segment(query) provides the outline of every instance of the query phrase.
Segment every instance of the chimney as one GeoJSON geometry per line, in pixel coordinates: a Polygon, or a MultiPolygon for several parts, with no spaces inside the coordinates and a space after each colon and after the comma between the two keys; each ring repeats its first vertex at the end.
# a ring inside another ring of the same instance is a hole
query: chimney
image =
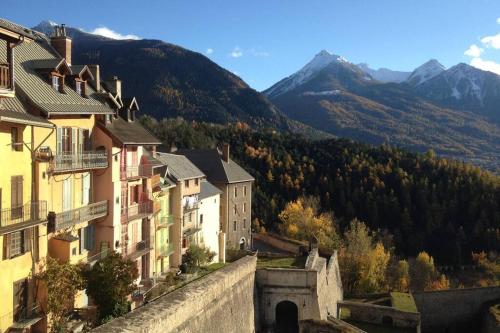
{"type": "Polygon", "coordinates": [[[72,51],[72,41],[70,37],[66,35],[65,25],[61,24],[60,26],[54,26],[54,34],[50,37],[51,44],[56,51],[58,52],[61,57],[65,58],[67,63],[71,66],[72,58],[71,59],[72,51]]]}
{"type": "Polygon", "coordinates": [[[93,86],[96,91],[96,92],[100,92],[101,88],[100,75],[100,69],[99,65],[88,65],[89,68],[94,78],[95,79],[90,81],[90,82],[93,86]]]}
{"type": "Polygon", "coordinates": [[[225,143],[224,145],[223,143],[222,154],[222,158],[225,162],[229,162],[229,151],[230,147],[229,144],[225,143]]]}
{"type": "Polygon", "coordinates": [[[122,94],[121,96],[122,90],[121,81],[117,76],[113,76],[112,78],[106,81],[106,85],[111,93],[114,95],[118,95],[121,99],[122,94]]]}

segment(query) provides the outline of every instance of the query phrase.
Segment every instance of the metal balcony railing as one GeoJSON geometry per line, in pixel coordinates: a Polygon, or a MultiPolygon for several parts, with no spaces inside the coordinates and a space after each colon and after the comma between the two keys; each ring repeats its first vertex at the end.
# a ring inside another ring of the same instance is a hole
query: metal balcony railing
{"type": "Polygon", "coordinates": [[[174,248],[173,244],[163,244],[158,248],[157,257],[167,257],[174,253],[174,248]]]}
{"type": "Polygon", "coordinates": [[[190,211],[197,210],[199,207],[199,201],[192,203],[186,203],[183,207],[183,209],[185,213],[190,211]]]}
{"type": "Polygon", "coordinates": [[[10,71],[9,64],[5,63],[0,63],[0,89],[11,89],[10,71]]]}
{"type": "Polygon", "coordinates": [[[104,151],[91,151],[93,152],[69,153],[65,152],[56,154],[52,159],[50,165],[50,170],[53,172],[65,172],[77,170],[89,169],[93,169],[108,168],[108,153],[104,151]]]}
{"type": "Polygon", "coordinates": [[[0,214],[0,227],[4,227],[16,225],[22,226],[24,224],[39,221],[43,221],[47,219],[47,201],[32,201],[20,206],[2,210],[0,214]]]}
{"type": "Polygon", "coordinates": [[[165,228],[170,226],[174,224],[174,220],[172,215],[169,215],[165,217],[161,217],[156,220],[156,227],[159,228],[165,228]]]}
{"type": "Polygon", "coordinates": [[[141,203],[133,204],[127,207],[122,207],[121,212],[122,222],[127,222],[131,220],[145,217],[148,215],[153,214],[154,209],[152,200],[148,200],[141,203]]]}
{"type": "Polygon", "coordinates": [[[67,211],[61,213],[55,214],[55,231],[59,230],[69,228],[79,223],[89,221],[97,218],[106,216],[108,213],[108,201],[104,200],[99,202],[93,203],[83,207],[67,211]]]}
{"type": "Polygon", "coordinates": [[[125,166],[127,167],[121,169],[120,171],[120,175],[122,180],[138,178],[144,178],[151,177],[153,173],[152,172],[152,166],[148,164],[149,165],[139,165],[125,166]]]}
{"type": "Polygon", "coordinates": [[[20,310],[16,311],[12,311],[0,317],[0,328],[6,328],[10,326],[12,328],[20,326],[24,326],[28,325],[28,327],[35,324],[40,320],[43,319],[43,314],[41,308],[39,304],[33,304],[32,306],[24,308],[20,310]]]}
{"type": "Polygon", "coordinates": [[[132,260],[134,260],[149,252],[153,249],[149,238],[147,238],[132,244],[126,247],[123,254],[126,257],[132,260]]]}

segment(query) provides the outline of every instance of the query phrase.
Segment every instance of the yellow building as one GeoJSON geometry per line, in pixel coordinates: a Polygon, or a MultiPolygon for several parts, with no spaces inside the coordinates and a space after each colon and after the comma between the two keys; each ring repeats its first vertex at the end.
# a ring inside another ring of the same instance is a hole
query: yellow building
{"type": "Polygon", "coordinates": [[[34,154],[36,147],[34,132],[41,128],[46,128],[50,131],[54,126],[44,119],[29,114],[15,93],[16,87],[14,72],[14,49],[18,49],[23,41],[27,44],[33,40],[33,35],[6,21],[0,20],[0,151],[2,165],[0,175],[0,333],[4,333],[13,328],[26,329],[43,324],[33,276],[41,270],[41,262],[46,256],[46,246],[47,202],[38,198],[33,182],[33,175],[35,171],[34,154]]]}

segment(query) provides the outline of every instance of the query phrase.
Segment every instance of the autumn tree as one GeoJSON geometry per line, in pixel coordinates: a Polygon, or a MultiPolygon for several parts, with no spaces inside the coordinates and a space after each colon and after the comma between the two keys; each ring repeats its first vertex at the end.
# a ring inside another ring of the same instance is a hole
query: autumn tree
{"type": "Polygon", "coordinates": [[[318,241],[320,247],[330,250],[332,250],[338,245],[338,237],[334,227],[332,214],[324,213],[318,214],[317,203],[317,199],[305,198],[299,198],[298,200],[288,203],[279,215],[282,231],[288,236],[296,239],[308,241],[315,237],[318,241]]]}
{"type": "Polygon", "coordinates": [[[411,289],[415,291],[421,291],[430,289],[431,285],[437,276],[436,267],[435,269],[434,260],[427,252],[424,251],[419,253],[417,257],[414,261],[410,267],[410,277],[411,275],[410,285],[411,289]]]}
{"type": "Polygon", "coordinates": [[[121,316],[128,311],[129,304],[127,298],[135,289],[134,280],[138,279],[138,271],[135,263],[129,259],[125,259],[118,253],[112,252],[105,258],[100,260],[85,273],[87,280],[87,292],[92,298],[98,306],[98,315],[100,323],[106,321],[113,317],[121,316]]]}
{"type": "Polygon", "coordinates": [[[85,281],[83,276],[81,267],[67,263],[64,263],[47,256],[47,262],[44,270],[35,277],[43,282],[44,286],[47,290],[47,307],[46,311],[50,319],[50,333],[57,333],[62,331],[68,319],[68,316],[73,309],[75,298],[79,290],[85,289],[85,281]]]}
{"type": "Polygon", "coordinates": [[[387,280],[389,287],[393,290],[401,292],[407,292],[409,288],[410,281],[409,266],[408,262],[405,260],[394,260],[388,269],[387,276],[387,280]]]}

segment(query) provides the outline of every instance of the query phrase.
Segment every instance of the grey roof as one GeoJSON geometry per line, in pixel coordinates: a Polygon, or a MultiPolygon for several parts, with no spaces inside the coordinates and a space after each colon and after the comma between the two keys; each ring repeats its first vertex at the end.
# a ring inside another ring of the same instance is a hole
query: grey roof
{"type": "Polygon", "coordinates": [[[200,200],[214,196],[222,193],[223,192],[209,182],[205,180],[201,182],[201,186],[200,192],[198,196],[199,200],[200,200]]]}
{"type": "Polygon", "coordinates": [[[207,177],[208,181],[216,183],[236,183],[249,181],[253,181],[255,179],[248,172],[231,159],[229,158],[228,162],[224,161],[218,151],[214,149],[208,150],[178,150],[176,154],[184,155],[193,163],[203,171],[207,177]]]}
{"type": "MultiPolygon", "coordinates": [[[[51,46],[47,39],[38,38],[34,41],[29,43],[22,43],[15,48],[15,59],[16,90],[22,93],[28,100],[42,111],[50,116],[51,113],[64,114],[110,114],[114,111],[101,102],[101,100],[97,99],[96,93],[90,85],[87,86],[87,97],[82,96],[76,92],[70,84],[66,84],[64,94],[54,90],[46,75],[41,74],[39,69],[46,68],[53,68],[62,62],[63,60],[51,46]]],[[[0,39],[0,58],[6,58],[6,41],[0,39]]]]}
{"type": "Polygon", "coordinates": [[[137,121],[133,121],[129,122],[119,116],[113,119],[111,123],[105,124],[99,123],[98,125],[106,131],[116,140],[124,144],[133,144],[156,145],[161,144],[161,141],[152,134],[139,123],[137,121]]]}
{"type": "Polygon", "coordinates": [[[4,19],[0,18],[0,27],[18,34],[22,36],[27,37],[33,39],[40,35],[41,34],[35,31],[19,25],[4,19]]]}
{"type": "Polygon", "coordinates": [[[54,125],[45,119],[31,114],[27,112],[27,108],[23,104],[17,95],[14,97],[4,98],[0,99],[0,122],[3,121],[15,123],[45,127],[53,127],[54,125]]]}
{"type": "Polygon", "coordinates": [[[166,153],[157,153],[156,158],[165,165],[167,166],[167,173],[178,181],[195,178],[200,178],[205,176],[203,172],[200,170],[184,156],[166,153]]]}

